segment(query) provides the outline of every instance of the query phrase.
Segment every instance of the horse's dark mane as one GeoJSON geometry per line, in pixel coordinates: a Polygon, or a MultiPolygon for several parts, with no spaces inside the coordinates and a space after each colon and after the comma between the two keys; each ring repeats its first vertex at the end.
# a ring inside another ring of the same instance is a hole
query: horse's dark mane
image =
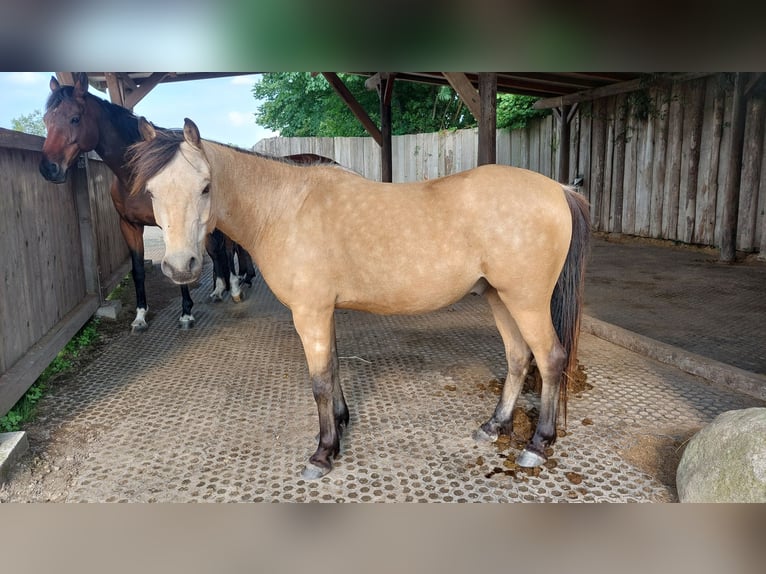
{"type": "MultiPolygon", "coordinates": [[[[130,110],[86,92],[85,97],[93,100],[98,103],[107,118],[118,131],[125,136],[127,140],[132,142],[140,140],[141,136],[138,127],[138,118],[130,110]]],[[[66,99],[73,98],[74,87],[67,85],[59,88],[51,93],[46,103],[46,111],[57,107],[66,99]]]]}

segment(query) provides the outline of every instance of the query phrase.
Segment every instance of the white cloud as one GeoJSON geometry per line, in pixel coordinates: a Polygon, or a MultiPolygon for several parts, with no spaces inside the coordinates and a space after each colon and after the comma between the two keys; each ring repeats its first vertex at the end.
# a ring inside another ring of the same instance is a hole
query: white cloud
{"type": "Polygon", "coordinates": [[[256,75],[244,75],[240,76],[233,76],[231,79],[231,85],[247,85],[249,86],[255,83],[256,79],[256,75]]]}
{"type": "Polygon", "coordinates": [[[230,125],[237,127],[241,127],[247,125],[253,124],[253,117],[252,113],[235,111],[230,111],[227,115],[230,125]]]}
{"type": "Polygon", "coordinates": [[[46,75],[36,72],[13,72],[8,74],[8,79],[10,83],[18,85],[32,85],[43,82],[46,78],[46,75]]]}

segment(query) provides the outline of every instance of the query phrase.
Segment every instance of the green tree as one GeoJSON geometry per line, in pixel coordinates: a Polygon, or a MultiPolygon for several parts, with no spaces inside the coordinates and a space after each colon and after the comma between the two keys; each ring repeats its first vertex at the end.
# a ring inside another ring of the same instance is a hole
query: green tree
{"type": "Polygon", "coordinates": [[[497,104],[497,127],[511,130],[524,128],[531,119],[539,117],[543,117],[550,114],[550,110],[537,110],[532,107],[538,98],[532,96],[528,96],[513,94],[499,94],[497,104]]]}
{"type": "Polygon", "coordinates": [[[34,135],[45,137],[47,132],[43,120],[43,113],[39,110],[32,111],[32,113],[15,118],[11,120],[12,129],[34,135]]]}
{"type": "MultiPolygon", "coordinates": [[[[253,97],[263,101],[256,113],[256,120],[259,124],[281,133],[284,137],[307,136],[367,136],[365,129],[335,92],[323,76],[301,73],[266,73],[253,88],[253,97]]],[[[476,120],[450,88],[407,82],[397,82],[392,97],[392,133],[396,135],[431,132],[447,129],[471,127],[476,125],[476,120]]],[[[364,87],[365,77],[349,74],[339,74],[345,84],[373,121],[379,124],[379,99],[377,93],[364,87]]]]}
{"type": "MultiPolygon", "coordinates": [[[[311,137],[366,136],[365,129],[335,92],[323,76],[301,72],[291,73],[266,73],[252,89],[255,99],[263,101],[255,115],[258,124],[279,132],[286,137],[306,136],[311,137]]],[[[476,120],[451,87],[396,81],[392,99],[392,134],[397,135],[433,132],[448,129],[476,127],[476,120]]],[[[549,111],[531,109],[536,97],[503,94],[498,96],[497,124],[499,128],[514,129],[525,126],[529,119],[546,115],[549,111]]],[[[339,74],[345,84],[373,121],[379,125],[379,99],[377,93],[364,87],[365,77],[350,74],[339,74]]]]}

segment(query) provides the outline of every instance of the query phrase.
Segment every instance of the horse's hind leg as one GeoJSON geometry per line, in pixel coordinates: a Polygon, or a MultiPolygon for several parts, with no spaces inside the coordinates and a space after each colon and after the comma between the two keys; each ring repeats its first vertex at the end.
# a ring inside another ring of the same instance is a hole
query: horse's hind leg
{"type": "Polygon", "coordinates": [[[504,344],[508,368],[508,372],[501,396],[491,418],[480,427],[474,434],[474,438],[479,441],[496,441],[500,433],[511,431],[513,409],[524,382],[528,367],[530,356],[530,351],[509,311],[500,299],[495,288],[489,287],[485,294],[504,344]]]}
{"type": "Polygon", "coordinates": [[[316,451],[310,458],[302,473],[304,479],[317,479],[331,471],[333,459],[339,454],[341,436],[349,420],[349,414],[339,379],[334,320],[334,311],[332,307],[328,312],[293,312],[294,325],[301,339],[308,364],[313,393],[317,406],[319,418],[319,443],[316,451]]]}
{"type": "Polygon", "coordinates": [[[549,303],[536,308],[515,309],[513,305],[509,307],[521,333],[535,357],[537,366],[542,378],[542,388],[539,420],[534,434],[516,461],[520,467],[535,467],[543,464],[548,460],[544,451],[556,441],[556,423],[561,380],[566,360],[566,353],[556,334],[551,320],[549,303]]]}

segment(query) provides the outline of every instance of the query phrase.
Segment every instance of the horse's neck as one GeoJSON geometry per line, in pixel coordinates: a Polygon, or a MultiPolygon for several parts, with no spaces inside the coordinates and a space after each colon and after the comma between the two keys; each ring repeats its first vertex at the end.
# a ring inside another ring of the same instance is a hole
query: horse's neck
{"type": "Polygon", "coordinates": [[[276,221],[295,212],[302,201],[302,186],[295,182],[296,169],[309,169],[289,166],[251,154],[240,152],[214,142],[205,142],[204,149],[211,166],[213,181],[215,211],[219,221],[218,227],[237,242],[257,251],[250,254],[257,258],[257,252],[266,238],[273,236],[269,232],[276,221]]]}
{"type": "Polygon", "coordinates": [[[127,147],[139,140],[134,135],[125,133],[116,126],[110,119],[107,110],[95,100],[90,103],[95,107],[98,116],[99,136],[98,145],[94,148],[96,152],[121,181],[128,182],[129,174],[125,168],[127,147]]]}

